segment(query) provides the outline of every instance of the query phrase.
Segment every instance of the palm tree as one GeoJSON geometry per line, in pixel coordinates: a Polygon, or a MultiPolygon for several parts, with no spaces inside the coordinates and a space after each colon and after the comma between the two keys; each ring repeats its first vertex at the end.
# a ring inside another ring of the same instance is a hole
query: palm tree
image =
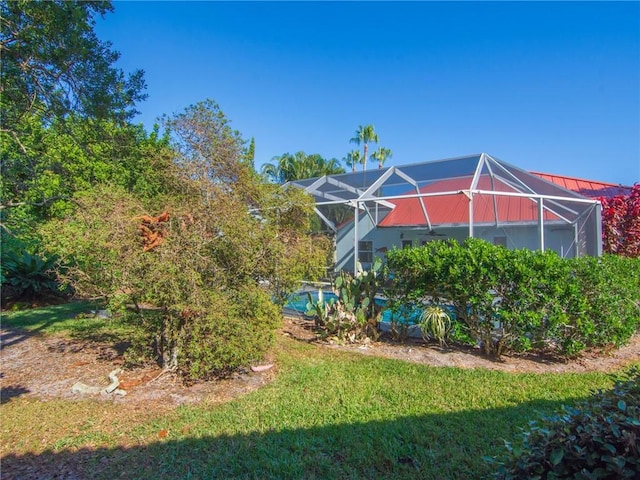
{"type": "Polygon", "coordinates": [[[392,151],[387,148],[381,147],[371,155],[371,159],[377,161],[379,169],[383,168],[383,165],[386,160],[387,159],[392,157],[392,151]]]}
{"type": "Polygon", "coordinates": [[[358,144],[358,145],[363,144],[363,155],[362,159],[363,165],[363,169],[366,170],[366,165],[368,149],[368,143],[378,143],[379,139],[377,134],[374,129],[374,125],[368,125],[364,126],[360,125],[355,133],[354,137],[350,139],[350,142],[358,144]]]}
{"type": "Polygon", "coordinates": [[[343,160],[347,166],[352,168],[352,172],[356,172],[356,167],[357,165],[362,163],[361,159],[361,155],[359,150],[354,150],[350,152],[349,152],[345,158],[343,158],[343,160]]]}
{"type": "Polygon", "coordinates": [[[285,183],[289,181],[341,173],[344,173],[344,169],[335,158],[327,160],[318,154],[313,154],[307,155],[304,151],[299,151],[294,154],[287,153],[272,158],[272,163],[267,163],[262,166],[261,172],[265,178],[275,183],[285,183]]]}

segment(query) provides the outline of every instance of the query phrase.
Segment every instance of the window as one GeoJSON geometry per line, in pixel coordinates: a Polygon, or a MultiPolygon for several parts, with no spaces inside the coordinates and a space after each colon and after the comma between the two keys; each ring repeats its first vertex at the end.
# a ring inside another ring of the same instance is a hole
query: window
{"type": "Polygon", "coordinates": [[[497,236],[493,238],[493,241],[494,245],[499,246],[507,247],[507,237],[505,236],[497,236]]]}
{"type": "Polygon", "coordinates": [[[369,263],[373,262],[373,241],[358,241],[358,259],[362,264],[369,263]]]}

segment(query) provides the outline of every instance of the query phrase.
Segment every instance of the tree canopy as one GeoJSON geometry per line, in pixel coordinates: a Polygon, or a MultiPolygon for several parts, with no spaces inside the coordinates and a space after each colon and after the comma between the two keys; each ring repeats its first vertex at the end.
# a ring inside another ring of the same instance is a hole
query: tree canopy
{"type": "Polygon", "coordinates": [[[120,54],[113,50],[109,42],[100,41],[94,32],[95,16],[103,16],[114,9],[109,1],[48,1],[10,0],[0,4],[1,25],[0,50],[2,54],[2,80],[0,100],[3,114],[0,120],[2,131],[10,134],[14,140],[20,142],[20,126],[25,115],[34,115],[46,122],[74,113],[79,116],[100,119],[128,120],[136,113],[135,104],[145,98],[143,72],[138,70],[129,75],[114,66],[120,54]]]}
{"type": "Polygon", "coordinates": [[[158,166],[154,161],[141,161],[141,155],[163,148],[162,138],[156,131],[149,136],[142,128],[131,125],[129,121],[136,112],[136,103],[145,98],[143,73],[140,69],[128,75],[114,65],[120,56],[108,42],[100,41],[93,30],[96,16],[107,14],[114,9],[109,1],[89,1],[85,2],[12,0],[0,3],[2,74],[0,86],[0,106],[3,112],[0,118],[0,169],[2,176],[0,207],[3,211],[2,224],[6,226],[6,208],[20,206],[30,208],[29,215],[42,216],[60,208],[60,200],[72,196],[74,192],[106,180],[121,184],[132,190],[148,190],[158,166]]]}
{"type": "Polygon", "coordinates": [[[285,183],[289,181],[335,174],[344,173],[344,169],[338,160],[334,158],[328,160],[317,154],[307,154],[303,151],[299,151],[294,154],[287,153],[274,157],[271,163],[264,164],[261,171],[263,175],[269,180],[275,183],[285,183]]]}

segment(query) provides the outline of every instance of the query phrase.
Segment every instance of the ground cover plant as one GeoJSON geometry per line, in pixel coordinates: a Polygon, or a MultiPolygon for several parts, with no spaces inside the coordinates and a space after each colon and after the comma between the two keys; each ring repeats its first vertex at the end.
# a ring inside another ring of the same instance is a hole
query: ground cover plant
{"type": "Polygon", "coordinates": [[[611,390],[600,390],[586,400],[571,406],[564,406],[558,413],[531,422],[516,445],[507,442],[508,458],[504,461],[489,460],[498,464],[496,478],[502,480],[551,478],[560,479],[579,478],[612,479],[631,479],[640,477],[640,453],[638,442],[640,435],[640,370],[636,368],[629,371],[627,376],[618,380],[611,390]]]}
{"type": "MultiPolygon", "coordinates": [[[[47,472],[79,478],[274,478],[422,478],[429,479],[484,478],[495,470],[482,457],[504,452],[503,441],[517,442],[521,429],[533,419],[588,397],[593,389],[610,388],[614,380],[609,374],[598,372],[578,374],[516,374],[480,369],[440,368],[334,350],[279,336],[274,351],[277,374],[271,384],[226,403],[187,405],[174,409],[153,410],[149,405],[135,408],[125,403],[88,400],[38,400],[26,394],[12,398],[2,405],[2,456],[3,478],[46,477],[47,472]],[[39,428],[33,429],[33,419],[37,417],[39,428]]],[[[51,307],[46,311],[58,315],[59,326],[41,316],[29,318],[22,312],[6,315],[13,328],[26,323],[44,332],[75,334],[82,330],[65,318],[72,311],[51,307]]],[[[109,319],[98,319],[108,332],[109,319]]]]}

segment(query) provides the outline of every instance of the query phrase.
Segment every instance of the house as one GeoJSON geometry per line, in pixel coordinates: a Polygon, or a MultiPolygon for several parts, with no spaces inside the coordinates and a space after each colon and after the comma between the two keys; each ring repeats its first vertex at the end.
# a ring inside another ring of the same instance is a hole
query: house
{"type": "Polygon", "coordinates": [[[376,257],[383,257],[389,249],[423,244],[433,240],[450,238],[462,241],[469,237],[477,237],[508,248],[551,249],[566,257],[601,254],[601,206],[598,199],[625,192],[625,187],[554,175],[528,172],[482,152],[474,155],[392,167],[369,171],[353,172],[290,182],[315,197],[315,210],[326,228],[333,233],[335,248],[335,270],[353,270],[358,260],[366,269],[376,257]]]}

